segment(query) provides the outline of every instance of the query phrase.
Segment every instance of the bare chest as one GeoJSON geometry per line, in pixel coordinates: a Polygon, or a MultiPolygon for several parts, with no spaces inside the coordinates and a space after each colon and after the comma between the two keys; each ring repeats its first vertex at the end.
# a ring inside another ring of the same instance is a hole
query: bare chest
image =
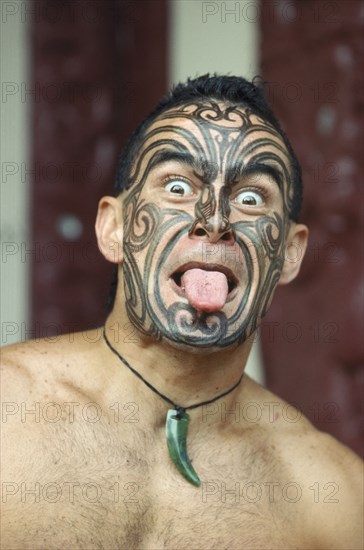
{"type": "Polygon", "coordinates": [[[14,536],[22,548],[41,548],[54,549],[67,547],[113,549],[210,548],[305,548],[296,518],[298,510],[283,492],[286,481],[277,468],[249,450],[242,452],[234,446],[212,450],[191,440],[195,466],[202,480],[201,487],[194,487],[181,477],[169,458],[163,436],[148,436],[139,427],[129,426],[121,440],[120,433],[100,424],[86,427],[82,424],[73,426],[51,425],[42,430],[30,453],[25,456],[13,481],[9,480],[6,506],[16,507],[18,520],[12,528],[14,536]]]}
{"type": "Polygon", "coordinates": [[[136,470],[131,477],[115,472],[98,477],[72,473],[67,477],[50,482],[48,475],[36,482],[23,482],[20,491],[23,502],[17,505],[18,511],[23,510],[13,532],[19,547],[50,549],[70,548],[105,549],[188,549],[206,549],[226,548],[239,550],[243,548],[304,548],[298,530],[284,522],[283,514],[270,511],[263,501],[257,501],[257,489],[244,489],[245,483],[215,480],[203,482],[201,489],[183,487],[179,482],[169,483],[164,480],[152,481],[153,475],[148,476],[142,475],[136,470]]]}

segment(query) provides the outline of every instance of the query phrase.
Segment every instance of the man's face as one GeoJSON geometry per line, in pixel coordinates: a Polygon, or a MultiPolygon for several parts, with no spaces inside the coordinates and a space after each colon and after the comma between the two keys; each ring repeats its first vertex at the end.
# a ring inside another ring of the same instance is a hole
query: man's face
{"type": "Polygon", "coordinates": [[[288,216],[293,194],[288,153],[282,139],[273,127],[246,109],[208,102],[203,105],[189,104],[164,113],[148,128],[133,168],[133,183],[124,202],[124,259],[123,266],[126,307],[130,321],[143,333],[167,341],[172,345],[206,349],[218,349],[239,345],[254,332],[268,308],[284,263],[284,247],[289,223],[288,216]]]}

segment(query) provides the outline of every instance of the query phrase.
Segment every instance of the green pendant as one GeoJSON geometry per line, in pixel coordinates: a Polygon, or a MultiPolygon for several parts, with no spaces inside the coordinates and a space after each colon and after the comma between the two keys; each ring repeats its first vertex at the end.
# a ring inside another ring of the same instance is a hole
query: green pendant
{"type": "Polygon", "coordinates": [[[201,482],[191,463],[187,453],[187,448],[186,443],[188,427],[190,419],[189,415],[184,411],[179,413],[179,418],[177,415],[177,411],[173,409],[169,409],[167,414],[166,423],[166,435],[168,451],[172,460],[181,474],[190,482],[196,486],[200,486],[201,482]]]}

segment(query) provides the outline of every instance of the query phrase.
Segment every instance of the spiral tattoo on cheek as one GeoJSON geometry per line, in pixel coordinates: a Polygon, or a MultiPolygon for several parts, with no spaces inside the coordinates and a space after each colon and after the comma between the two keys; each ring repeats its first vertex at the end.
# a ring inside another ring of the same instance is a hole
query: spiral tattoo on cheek
{"type": "Polygon", "coordinates": [[[274,128],[249,111],[210,102],[202,104],[190,104],[162,113],[147,131],[131,177],[133,184],[124,202],[124,260],[123,267],[126,310],[130,320],[140,332],[158,340],[165,339],[171,343],[203,348],[208,347],[221,348],[242,343],[255,331],[268,308],[283,266],[288,214],[293,196],[288,153],[274,128]],[[208,233],[215,227],[220,234],[231,230],[238,252],[235,267],[243,281],[235,296],[222,311],[197,313],[184,297],[172,293],[166,275],[169,266],[175,262],[175,250],[181,240],[193,234],[199,225],[208,233]],[[242,215],[242,220],[231,223],[231,194],[236,174],[235,166],[247,157],[252,161],[273,163],[280,168],[284,181],[280,186],[283,208],[270,214],[254,217],[242,215]],[[168,154],[169,158],[184,159],[187,164],[202,171],[203,185],[193,213],[182,207],[171,208],[146,199],[147,194],[143,193],[151,171],[168,154]],[[220,173],[223,180],[219,189],[214,181],[220,173]]]}

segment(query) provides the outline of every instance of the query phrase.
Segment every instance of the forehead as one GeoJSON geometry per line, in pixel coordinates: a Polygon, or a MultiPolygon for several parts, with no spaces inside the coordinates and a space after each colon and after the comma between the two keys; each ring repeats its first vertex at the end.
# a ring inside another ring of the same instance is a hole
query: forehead
{"type": "Polygon", "coordinates": [[[229,105],[224,103],[208,101],[202,104],[191,103],[169,109],[157,116],[152,125],[156,127],[163,121],[170,120],[174,123],[188,125],[188,121],[192,121],[203,126],[217,127],[222,130],[230,131],[245,130],[251,125],[258,125],[269,126],[269,123],[265,121],[260,117],[252,112],[251,109],[238,106],[229,105]]]}
{"type": "Polygon", "coordinates": [[[218,165],[221,170],[225,167],[231,168],[234,164],[247,162],[256,158],[278,162],[283,167],[289,168],[289,154],[281,136],[271,124],[252,112],[247,108],[227,105],[223,103],[208,102],[203,104],[189,104],[170,109],[159,115],[147,129],[140,145],[139,154],[139,169],[153,161],[153,157],[166,150],[186,152],[203,161],[218,165]]]}

